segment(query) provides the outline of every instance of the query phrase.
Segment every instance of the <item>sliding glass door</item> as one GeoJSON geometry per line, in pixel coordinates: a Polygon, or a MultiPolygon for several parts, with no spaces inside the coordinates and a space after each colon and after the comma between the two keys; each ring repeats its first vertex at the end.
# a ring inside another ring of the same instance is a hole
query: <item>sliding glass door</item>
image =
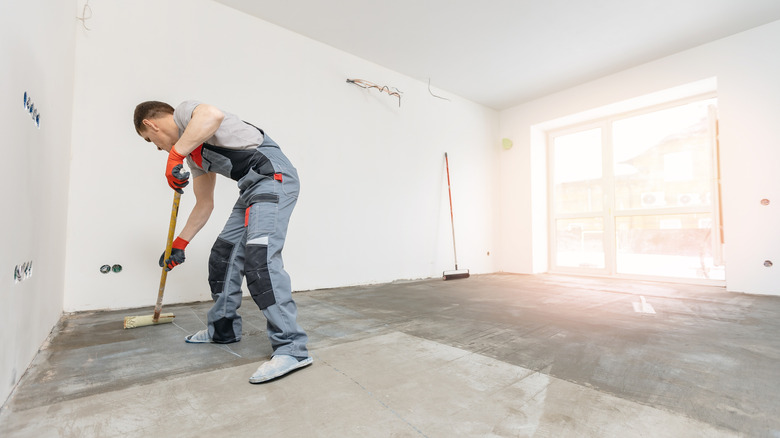
{"type": "Polygon", "coordinates": [[[592,127],[572,133],[567,133],[554,137],[552,141],[552,161],[555,170],[552,174],[552,203],[554,212],[553,237],[556,266],[570,268],[583,268],[602,271],[606,268],[605,251],[607,247],[605,240],[605,184],[603,168],[603,129],[599,127],[592,127]]]}
{"type": "Polygon", "coordinates": [[[550,134],[551,270],[555,272],[575,272],[630,276],[725,280],[721,251],[721,240],[717,185],[716,99],[710,98],[684,102],[626,115],[602,119],[592,123],[554,132],[550,134]]]}

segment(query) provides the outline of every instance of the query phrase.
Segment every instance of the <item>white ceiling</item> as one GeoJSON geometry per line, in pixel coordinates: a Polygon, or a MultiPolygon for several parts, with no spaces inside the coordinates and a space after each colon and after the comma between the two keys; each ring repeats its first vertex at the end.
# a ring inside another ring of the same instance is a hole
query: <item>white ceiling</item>
{"type": "MultiPolygon", "coordinates": [[[[367,60],[425,82],[430,78],[434,89],[444,90],[496,109],[503,109],[674,53],[780,19],[780,0],[397,0],[387,1],[364,0],[214,0],[367,60]]],[[[381,78],[362,78],[379,82],[381,78]]]]}

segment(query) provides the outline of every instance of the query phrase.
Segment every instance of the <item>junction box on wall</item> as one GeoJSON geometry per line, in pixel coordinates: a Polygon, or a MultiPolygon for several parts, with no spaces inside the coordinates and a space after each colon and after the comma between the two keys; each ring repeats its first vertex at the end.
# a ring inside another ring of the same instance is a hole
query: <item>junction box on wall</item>
{"type": "Polygon", "coordinates": [[[40,114],[33,101],[30,95],[25,90],[24,95],[24,108],[30,115],[35,126],[40,129],[40,114]]]}
{"type": "Polygon", "coordinates": [[[21,264],[16,265],[14,269],[14,282],[19,283],[31,277],[33,270],[33,261],[29,261],[21,264]]]}

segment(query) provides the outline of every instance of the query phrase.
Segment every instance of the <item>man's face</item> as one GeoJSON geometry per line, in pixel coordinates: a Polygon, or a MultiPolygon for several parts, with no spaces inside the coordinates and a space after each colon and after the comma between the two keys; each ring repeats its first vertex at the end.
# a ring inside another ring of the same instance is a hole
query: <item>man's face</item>
{"type": "Polygon", "coordinates": [[[143,119],[144,128],[139,133],[143,139],[156,145],[157,149],[169,152],[179,139],[178,129],[173,120],[173,116],[150,119],[143,119]]]}

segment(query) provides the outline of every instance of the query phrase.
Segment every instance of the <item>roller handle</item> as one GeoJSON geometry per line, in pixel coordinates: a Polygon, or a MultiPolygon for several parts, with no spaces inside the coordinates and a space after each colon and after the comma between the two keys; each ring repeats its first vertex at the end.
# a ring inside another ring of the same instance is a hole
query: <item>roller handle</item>
{"type": "Polygon", "coordinates": [[[454,214],[453,213],[450,178],[447,153],[445,151],[445,162],[447,175],[449,202],[451,218],[452,234],[453,244],[454,258],[455,266],[455,270],[458,270],[457,254],[455,242],[454,214]]]}

